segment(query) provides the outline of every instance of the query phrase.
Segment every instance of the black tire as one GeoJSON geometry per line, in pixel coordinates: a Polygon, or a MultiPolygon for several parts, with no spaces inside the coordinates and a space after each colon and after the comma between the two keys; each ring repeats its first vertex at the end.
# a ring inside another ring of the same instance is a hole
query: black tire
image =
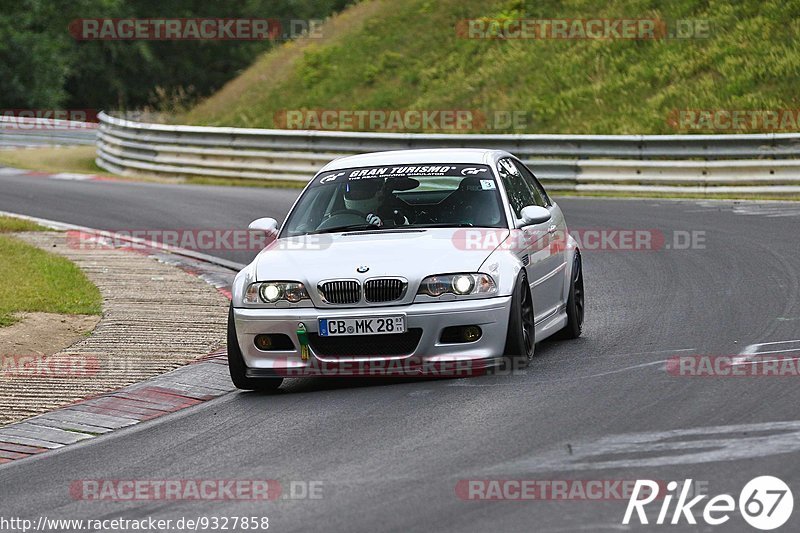
{"type": "Polygon", "coordinates": [[[254,378],[250,378],[246,376],[247,367],[244,362],[239,344],[237,339],[233,312],[233,308],[231,305],[228,316],[227,339],[228,367],[233,384],[239,389],[257,391],[273,391],[279,388],[283,381],[282,377],[254,378]]]}
{"type": "Polygon", "coordinates": [[[567,303],[566,310],[568,321],[565,327],[559,332],[562,339],[575,339],[581,336],[584,319],[585,309],[585,301],[584,286],[582,270],[582,259],[579,251],[576,251],[571,274],[569,293],[567,303]]]}
{"type": "Polygon", "coordinates": [[[527,367],[533,357],[535,348],[535,327],[533,301],[527,279],[523,272],[516,279],[512,300],[504,353],[506,360],[512,365],[511,369],[523,368],[527,367]]]}

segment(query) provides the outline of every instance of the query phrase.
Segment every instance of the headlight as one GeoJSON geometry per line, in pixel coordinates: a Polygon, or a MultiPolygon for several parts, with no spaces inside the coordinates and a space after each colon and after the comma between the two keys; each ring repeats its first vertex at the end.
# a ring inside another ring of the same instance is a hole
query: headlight
{"type": "Polygon", "coordinates": [[[462,295],[470,294],[475,286],[475,281],[471,275],[458,275],[453,277],[452,284],[453,292],[457,294],[462,295]]]}
{"type": "Polygon", "coordinates": [[[283,295],[283,287],[278,284],[262,284],[259,290],[259,294],[262,300],[269,303],[273,303],[279,300],[283,295]]]}
{"type": "Polygon", "coordinates": [[[478,273],[469,273],[465,274],[450,274],[429,276],[422,281],[417,294],[427,295],[433,297],[437,297],[447,293],[451,293],[457,295],[490,295],[497,292],[497,287],[492,277],[486,274],[478,273]]]}
{"type": "Polygon", "coordinates": [[[292,303],[296,303],[309,298],[308,294],[303,284],[298,282],[258,282],[250,285],[245,292],[244,303],[275,303],[282,300],[287,301],[292,303]]]}

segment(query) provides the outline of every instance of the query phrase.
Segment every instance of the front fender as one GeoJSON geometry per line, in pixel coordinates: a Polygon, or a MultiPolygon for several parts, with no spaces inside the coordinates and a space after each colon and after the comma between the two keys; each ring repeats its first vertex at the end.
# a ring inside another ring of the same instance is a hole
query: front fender
{"type": "Polygon", "coordinates": [[[243,300],[245,289],[251,284],[257,281],[256,274],[256,259],[239,272],[234,279],[231,290],[233,307],[243,307],[243,300]]]}
{"type": "Polygon", "coordinates": [[[513,251],[504,249],[497,249],[489,255],[479,269],[479,271],[492,275],[498,286],[498,296],[508,296],[513,294],[517,277],[520,272],[524,267],[521,260],[513,251]]]}
{"type": "Polygon", "coordinates": [[[565,251],[565,259],[566,263],[565,274],[566,277],[564,287],[563,301],[566,302],[568,298],[569,294],[573,270],[575,254],[580,252],[577,240],[568,233],[567,234],[567,245],[565,251]]]}

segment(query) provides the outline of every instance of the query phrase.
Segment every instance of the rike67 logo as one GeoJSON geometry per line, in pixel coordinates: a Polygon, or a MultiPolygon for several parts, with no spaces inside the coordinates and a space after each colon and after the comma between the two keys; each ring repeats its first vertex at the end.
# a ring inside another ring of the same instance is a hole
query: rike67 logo
{"type": "MultiPolygon", "coordinates": [[[[760,530],[773,530],[785,524],[791,516],[793,509],[793,495],[788,485],[780,479],[772,476],[760,476],[749,481],[740,492],[738,499],[738,511],[749,525],[760,530]]],[[[701,502],[709,495],[699,495],[689,500],[689,492],[693,481],[690,479],[680,485],[675,481],[669,482],[656,519],[654,523],[658,525],[670,524],[675,525],[683,523],[693,525],[697,524],[695,513],[701,513],[702,520],[707,524],[713,526],[724,524],[730,520],[731,514],[737,510],[737,503],[733,496],[725,493],[712,497],[702,506],[701,502]],[[676,495],[677,500],[674,508],[670,514],[670,508],[676,495]],[[681,487],[679,496],[676,490],[681,487]]],[[[649,480],[637,480],[630,498],[622,523],[629,526],[635,510],[639,524],[650,524],[644,507],[653,502],[660,496],[658,482],[649,480]]]]}

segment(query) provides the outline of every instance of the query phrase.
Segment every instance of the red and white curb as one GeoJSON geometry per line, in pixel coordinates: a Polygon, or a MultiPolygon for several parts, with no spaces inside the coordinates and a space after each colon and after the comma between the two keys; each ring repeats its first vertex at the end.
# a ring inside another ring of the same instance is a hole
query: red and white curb
{"type": "Polygon", "coordinates": [[[42,178],[58,180],[77,181],[121,181],[113,177],[100,175],[62,172],[63,173],[50,173],[38,171],[32,171],[10,167],[0,167],[0,176],[8,175],[23,176],[38,178],[42,178]]]}
{"type": "MultiPolygon", "coordinates": [[[[55,174],[47,174],[43,176],[50,179],[74,181],[118,181],[111,177],[96,175],[73,173],[57,173],[55,174]]],[[[38,176],[40,173],[36,173],[38,176]]]]}
{"type": "MultiPolygon", "coordinates": [[[[227,352],[223,349],[203,356],[186,366],[112,392],[81,400],[61,408],[0,428],[0,464],[12,462],[88,439],[185,409],[224,395],[234,390],[227,367],[227,352]]],[[[25,219],[53,229],[78,231],[102,238],[111,238],[111,242],[134,241],[138,246],[122,249],[138,253],[145,253],[199,277],[230,298],[230,288],[234,275],[243,265],[191,251],[84,227],[0,211],[0,214],[25,219]]]]}
{"type": "Polygon", "coordinates": [[[22,459],[153,419],[217,398],[234,390],[227,370],[226,351],[220,350],[186,366],[137,384],[93,398],[85,399],[42,415],[36,416],[0,429],[0,464],[22,459]]]}

